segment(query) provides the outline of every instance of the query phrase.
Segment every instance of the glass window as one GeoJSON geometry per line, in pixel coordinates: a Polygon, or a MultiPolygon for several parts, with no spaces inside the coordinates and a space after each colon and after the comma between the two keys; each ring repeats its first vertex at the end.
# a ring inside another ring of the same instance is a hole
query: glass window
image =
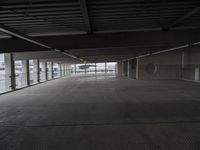
{"type": "Polygon", "coordinates": [[[85,73],[87,66],[84,64],[76,64],[76,74],[85,74],[85,73]]]}
{"type": "Polygon", "coordinates": [[[59,64],[57,63],[53,63],[53,77],[56,78],[60,77],[60,75],[59,64]]]}
{"type": "Polygon", "coordinates": [[[92,74],[95,73],[95,67],[96,69],[95,65],[97,64],[93,63],[90,63],[86,64],[86,73],[92,74]]]}
{"type": "Polygon", "coordinates": [[[52,79],[52,62],[47,62],[47,79],[50,80],[52,79]]]}
{"type": "Polygon", "coordinates": [[[109,62],[111,63],[106,63],[106,72],[109,73],[115,73],[116,71],[116,62],[109,62]]]}
{"type": "Polygon", "coordinates": [[[99,73],[105,73],[105,63],[97,63],[96,66],[96,72],[99,73]]]}
{"type": "Polygon", "coordinates": [[[30,80],[30,84],[32,85],[38,83],[38,61],[36,60],[29,60],[29,66],[30,80]]]}
{"type": "Polygon", "coordinates": [[[4,54],[0,54],[0,93],[3,93],[11,90],[10,86],[11,86],[10,70],[10,63],[11,62],[7,62],[9,63],[7,66],[6,63],[5,55],[4,54]]]}
{"type": "Polygon", "coordinates": [[[40,62],[39,67],[40,65],[40,82],[42,82],[46,81],[46,66],[45,62],[40,62]]]}
{"type": "Polygon", "coordinates": [[[15,74],[16,84],[16,88],[21,88],[27,86],[27,65],[26,67],[27,63],[26,63],[27,61],[26,60],[22,61],[23,60],[18,60],[16,61],[15,62],[15,74]]]}

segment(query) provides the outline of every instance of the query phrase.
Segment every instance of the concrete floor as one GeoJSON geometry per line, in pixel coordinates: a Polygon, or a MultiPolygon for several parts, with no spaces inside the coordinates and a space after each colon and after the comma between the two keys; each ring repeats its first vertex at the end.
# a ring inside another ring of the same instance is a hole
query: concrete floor
{"type": "Polygon", "coordinates": [[[56,80],[11,93],[0,96],[0,150],[170,150],[200,150],[200,84],[188,82],[172,80],[168,81],[140,81],[111,76],[97,76],[99,77],[90,76],[84,77],[79,76],[75,77],[68,77],[56,80]]]}

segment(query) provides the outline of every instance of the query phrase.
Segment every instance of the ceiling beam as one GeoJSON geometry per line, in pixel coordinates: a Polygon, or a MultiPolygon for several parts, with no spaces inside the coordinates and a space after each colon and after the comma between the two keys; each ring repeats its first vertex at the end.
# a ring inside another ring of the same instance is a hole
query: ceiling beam
{"type": "Polygon", "coordinates": [[[164,25],[163,30],[169,30],[171,28],[175,27],[179,25],[184,21],[192,16],[200,11],[200,7],[197,7],[195,8],[184,15],[173,22],[165,27],[164,25]]]}
{"type": "MultiPolygon", "coordinates": [[[[120,51],[118,48],[124,47],[122,50],[123,52],[125,47],[134,50],[143,51],[144,49],[148,50],[163,49],[174,47],[188,43],[193,43],[200,40],[200,29],[193,29],[189,30],[185,29],[183,30],[171,30],[170,32],[154,31],[132,32],[110,33],[105,33],[93,34],[89,36],[84,34],[80,35],[68,35],[50,36],[48,35],[44,36],[34,37],[34,40],[39,41],[48,45],[50,45],[54,48],[59,48],[62,50],[66,50],[70,53],[80,57],[79,52],[85,51],[84,49],[94,51],[97,49],[105,49],[104,52],[108,52],[112,49],[116,49],[120,51]],[[106,51],[107,48],[109,51],[106,51]]],[[[36,45],[29,42],[25,42],[16,38],[6,38],[4,39],[0,39],[1,52],[26,52],[27,50],[32,51],[43,51],[40,45],[36,47],[36,45]]],[[[50,49],[45,49],[48,50],[50,49]]]]}
{"type": "Polygon", "coordinates": [[[79,0],[80,5],[83,15],[86,25],[87,29],[87,33],[92,33],[92,28],[89,16],[88,11],[87,4],[86,0],[79,0]]]}
{"type": "MultiPolygon", "coordinates": [[[[79,59],[77,56],[71,54],[65,50],[65,51],[55,48],[54,48],[50,46],[37,41],[27,35],[20,32],[16,30],[2,24],[0,24],[0,31],[11,36],[16,37],[23,40],[31,43],[37,45],[46,49],[48,49],[52,51],[60,52],[66,55],[75,59],[79,59]]],[[[82,61],[82,59],[80,59],[80,60],[82,61]]]]}

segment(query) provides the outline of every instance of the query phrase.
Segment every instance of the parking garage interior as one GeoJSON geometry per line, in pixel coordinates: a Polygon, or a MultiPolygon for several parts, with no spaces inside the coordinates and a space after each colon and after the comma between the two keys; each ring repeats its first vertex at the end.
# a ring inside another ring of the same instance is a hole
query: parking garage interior
{"type": "Polygon", "coordinates": [[[82,0],[3,0],[0,3],[0,150],[64,150],[68,149],[75,150],[133,150],[200,150],[200,45],[200,1],[195,0],[82,0]]]}

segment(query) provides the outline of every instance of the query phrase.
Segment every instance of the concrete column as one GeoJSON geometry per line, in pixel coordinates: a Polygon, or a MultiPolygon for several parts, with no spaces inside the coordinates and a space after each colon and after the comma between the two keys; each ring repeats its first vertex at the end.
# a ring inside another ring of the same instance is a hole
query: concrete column
{"type": "Polygon", "coordinates": [[[53,62],[50,62],[50,66],[49,71],[51,79],[53,79],[53,73],[54,75],[53,68],[53,62]]]}
{"type": "Polygon", "coordinates": [[[33,83],[39,83],[40,82],[40,78],[39,65],[39,60],[33,60],[33,83]]]}
{"type": "Polygon", "coordinates": [[[66,66],[67,70],[67,75],[71,75],[71,64],[67,64],[66,66]]]}
{"type": "Polygon", "coordinates": [[[25,60],[27,61],[27,84],[29,87],[30,83],[30,65],[29,60],[25,60]]]}
{"type": "Polygon", "coordinates": [[[25,86],[26,86],[30,85],[30,81],[29,66],[29,61],[27,60],[22,60],[22,87],[25,86]]]}
{"type": "Polygon", "coordinates": [[[87,73],[86,70],[86,62],[85,65],[85,75],[87,73]]]}
{"type": "Polygon", "coordinates": [[[6,79],[5,82],[5,86],[8,87],[10,86],[11,89],[14,90],[16,89],[16,85],[15,72],[15,63],[13,59],[13,54],[9,53],[11,54],[7,54],[3,55],[5,56],[5,79],[6,79]]]}
{"type": "Polygon", "coordinates": [[[62,63],[60,65],[60,70],[61,78],[63,76],[63,72],[62,63]]]}
{"type": "Polygon", "coordinates": [[[62,69],[61,64],[58,64],[59,68],[59,72],[58,70],[59,74],[59,77],[62,77],[62,69]]]}
{"type": "Polygon", "coordinates": [[[131,78],[132,78],[132,70],[133,72],[132,67],[132,60],[128,60],[128,77],[131,78]]]}
{"type": "Polygon", "coordinates": [[[130,62],[129,64],[130,60],[128,60],[127,63],[127,75],[129,78],[130,74],[130,62]]]}
{"type": "Polygon", "coordinates": [[[66,64],[64,62],[63,67],[64,76],[66,76],[66,64]]]}
{"type": "Polygon", "coordinates": [[[195,76],[194,79],[195,77],[195,81],[199,81],[199,75],[200,77],[199,73],[200,75],[200,70],[198,65],[196,68],[195,66],[195,74],[194,72],[195,76]]]}
{"type": "Polygon", "coordinates": [[[127,67],[128,69],[128,65],[127,61],[123,61],[123,76],[127,76],[128,71],[127,67]]]}
{"type": "Polygon", "coordinates": [[[136,58],[136,79],[139,80],[139,58],[136,58]]]}
{"type": "Polygon", "coordinates": [[[122,76],[124,76],[124,62],[122,60],[122,76]]]}
{"type": "Polygon", "coordinates": [[[115,64],[115,73],[117,73],[117,64],[115,64]]]}
{"type": "Polygon", "coordinates": [[[67,76],[67,64],[65,62],[64,66],[65,76],[67,76]]]}
{"type": "Polygon", "coordinates": [[[117,63],[117,72],[119,76],[122,76],[122,72],[123,68],[122,62],[121,61],[117,63]]]}
{"type": "Polygon", "coordinates": [[[65,76],[65,68],[63,63],[61,64],[62,68],[62,76],[65,76]]]}
{"type": "Polygon", "coordinates": [[[107,73],[107,63],[105,61],[105,73],[107,73]]]}
{"type": "Polygon", "coordinates": [[[74,64],[74,74],[76,74],[76,64],[74,64]]]}
{"type": "Polygon", "coordinates": [[[97,72],[97,66],[95,62],[95,75],[97,72]]]}
{"type": "Polygon", "coordinates": [[[45,66],[45,78],[46,82],[48,79],[47,68],[48,70],[47,66],[47,62],[44,62],[45,66]]]}
{"type": "Polygon", "coordinates": [[[184,78],[184,74],[185,66],[185,53],[186,52],[182,51],[181,64],[181,78],[184,78]]]}

